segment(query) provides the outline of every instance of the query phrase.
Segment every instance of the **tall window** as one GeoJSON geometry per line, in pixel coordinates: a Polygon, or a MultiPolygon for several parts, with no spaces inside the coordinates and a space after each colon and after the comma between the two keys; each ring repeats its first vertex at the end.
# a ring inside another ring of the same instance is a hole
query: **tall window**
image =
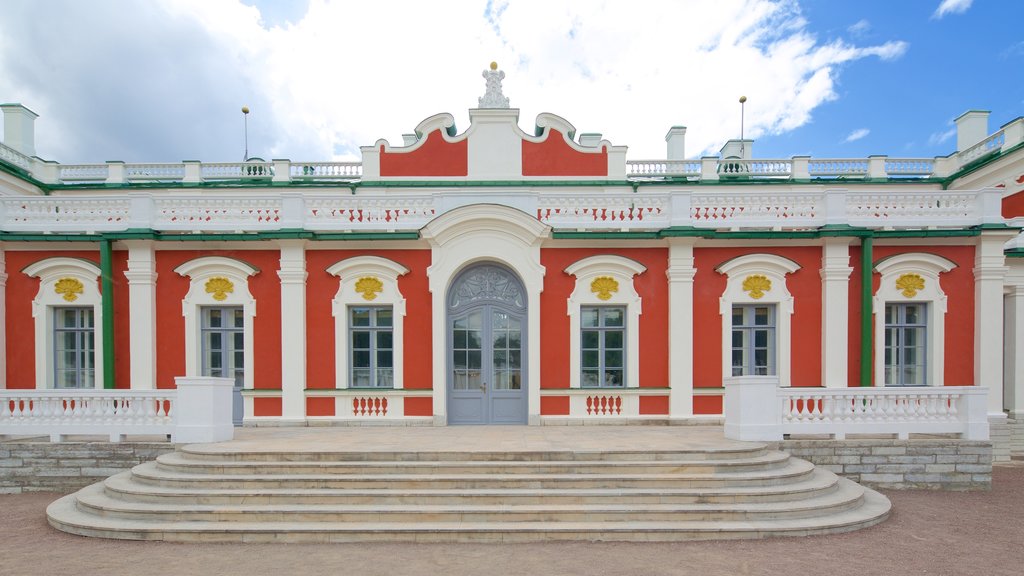
{"type": "Polygon", "coordinates": [[[350,307],[350,319],[350,387],[389,388],[394,387],[393,340],[393,309],[389,307],[350,307]]]}
{"type": "Polygon", "coordinates": [[[244,380],[244,330],[245,316],[242,306],[232,307],[202,307],[201,333],[202,375],[208,376],[234,378],[236,387],[241,387],[244,380]]]}
{"type": "Polygon", "coordinates": [[[776,375],[776,336],[775,305],[733,305],[732,312],[732,376],[759,375],[776,375]]]}
{"type": "Polygon", "coordinates": [[[54,320],[54,387],[59,389],[78,388],[95,388],[95,347],[94,312],[92,307],[55,307],[53,316],[54,320]]]}
{"type": "Polygon", "coordinates": [[[580,324],[581,330],[581,374],[580,383],[581,387],[625,387],[625,322],[626,308],[622,306],[582,306],[580,324]]]}
{"type": "Polygon", "coordinates": [[[926,366],[927,304],[921,303],[900,303],[885,305],[885,386],[926,386],[926,366]]]}

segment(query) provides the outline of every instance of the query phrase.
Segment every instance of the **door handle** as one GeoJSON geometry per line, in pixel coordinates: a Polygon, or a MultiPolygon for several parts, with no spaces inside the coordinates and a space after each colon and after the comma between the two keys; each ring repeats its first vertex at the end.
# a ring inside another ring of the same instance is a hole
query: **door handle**
{"type": "Polygon", "coordinates": [[[481,392],[486,392],[486,388],[487,386],[486,382],[483,382],[480,386],[479,388],[481,392]]]}

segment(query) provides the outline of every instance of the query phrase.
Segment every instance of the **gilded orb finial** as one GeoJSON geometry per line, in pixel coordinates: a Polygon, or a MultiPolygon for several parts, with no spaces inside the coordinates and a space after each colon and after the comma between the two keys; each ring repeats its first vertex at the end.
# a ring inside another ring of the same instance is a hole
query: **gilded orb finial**
{"type": "Polygon", "coordinates": [[[490,64],[490,69],[493,70],[497,70],[498,66],[497,62],[493,61],[490,64]]]}

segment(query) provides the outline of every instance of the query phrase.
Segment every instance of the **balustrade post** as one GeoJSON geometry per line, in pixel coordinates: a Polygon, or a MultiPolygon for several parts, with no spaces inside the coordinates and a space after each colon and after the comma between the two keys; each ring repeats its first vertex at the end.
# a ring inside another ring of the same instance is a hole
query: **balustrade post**
{"type": "Polygon", "coordinates": [[[130,200],[128,229],[138,229],[149,230],[153,228],[154,215],[155,211],[155,203],[151,194],[140,192],[130,192],[128,195],[130,200]]]}
{"type": "Polygon", "coordinates": [[[976,195],[975,208],[977,218],[981,224],[1001,224],[1005,222],[1002,216],[1002,190],[998,188],[986,188],[978,191],[976,195]]]}
{"type": "Polygon", "coordinates": [[[1019,117],[1002,127],[1004,137],[1004,141],[1000,151],[1005,154],[1014,147],[1024,142],[1024,117],[1019,117]]]}
{"type": "Polygon", "coordinates": [[[719,159],[716,155],[711,157],[701,157],[701,172],[700,177],[701,181],[716,181],[719,179],[718,172],[718,165],[719,159]]]}
{"type": "Polygon", "coordinates": [[[305,206],[304,197],[300,192],[286,192],[282,194],[282,203],[280,227],[283,229],[304,229],[305,206]]]}
{"type": "Polygon", "coordinates": [[[778,393],[779,387],[779,380],[777,376],[738,376],[723,378],[723,384],[725,389],[723,409],[723,414],[725,419],[724,436],[729,439],[747,441],[778,441],[783,439],[782,426],[781,400],[778,393]]]}
{"type": "Polygon", "coordinates": [[[122,161],[107,161],[107,177],[105,181],[105,185],[120,185],[126,183],[126,176],[125,163],[122,161]]]}
{"type": "Polygon", "coordinates": [[[690,191],[685,191],[675,190],[670,193],[670,206],[671,210],[670,221],[670,226],[677,227],[685,227],[692,226],[692,196],[690,191]]]}
{"type": "Polygon", "coordinates": [[[60,177],[60,166],[58,162],[47,160],[43,160],[37,157],[33,157],[33,163],[32,176],[38,180],[46,184],[55,184],[59,183],[60,177]]]}
{"type": "Polygon", "coordinates": [[[868,178],[873,180],[876,179],[887,179],[888,175],[886,171],[885,164],[887,159],[887,155],[873,155],[868,157],[868,178]]]}
{"type": "Polygon", "coordinates": [[[956,154],[943,157],[935,157],[933,164],[932,176],[938,178],[944,178],[949,176],[959,169],[958,159],[956,154]]]}
{"type": "Polygon", "coordinates": [[[272,184],[285,184],[291,182],[290,165],[290,160],[286,159],[274,159],[273,162],[274,173],[272,179],[272,184]]]}
{"type": "Polygon", "coordinates": [[[809,156],[793,156],[791,164],[791,179],[796,180],[810,180],[809,167],[809,156]]]}
{"type": "Polygon", "coordinates": [[[184,168],[184,175],[182,183],[187,186],[200,184],[203,180],[202,175],[201,162],[193,160],[183,160],[184,168]]]}
{"type": "Polygon", "coordinates": [[[964,422],[962,437],[968,440],[990,440],[990,425],[987,410],[987,395],[982,391],[978,391],[967,389],[961,396],[962,403],[959,412],[960,417],[964,422]]]}
{"type": "Polygon", "coordinates": [[[848,217],[846,207],[846,198],[847,190],[843,189],[826,189],[823,194],[825,218],[825,226],[836,226],[848,224],[848,217]]]}
{"type": "Polygon", "coordinates": [[[232,378],[204,377],[175,377],[177,393],[172,405],[174,425],[173,442],[180,443],[218,442],[232,440],[234,429],[232,422],[232,398],[234,383],[232,378]]]}

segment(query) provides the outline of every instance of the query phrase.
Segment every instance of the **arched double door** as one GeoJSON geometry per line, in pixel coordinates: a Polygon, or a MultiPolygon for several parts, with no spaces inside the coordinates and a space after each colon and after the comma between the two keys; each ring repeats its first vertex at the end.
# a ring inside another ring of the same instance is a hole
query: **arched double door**
{"type": "Polygon", "coordinates": [[[527,299],[522,283],[510,270],[494,264],[477,264],[465,270],[457,276],[449,291],[447,306],[447,376],[447,411],[449,424],[518,424],[527,422],[526,339],[527,299]]]}

